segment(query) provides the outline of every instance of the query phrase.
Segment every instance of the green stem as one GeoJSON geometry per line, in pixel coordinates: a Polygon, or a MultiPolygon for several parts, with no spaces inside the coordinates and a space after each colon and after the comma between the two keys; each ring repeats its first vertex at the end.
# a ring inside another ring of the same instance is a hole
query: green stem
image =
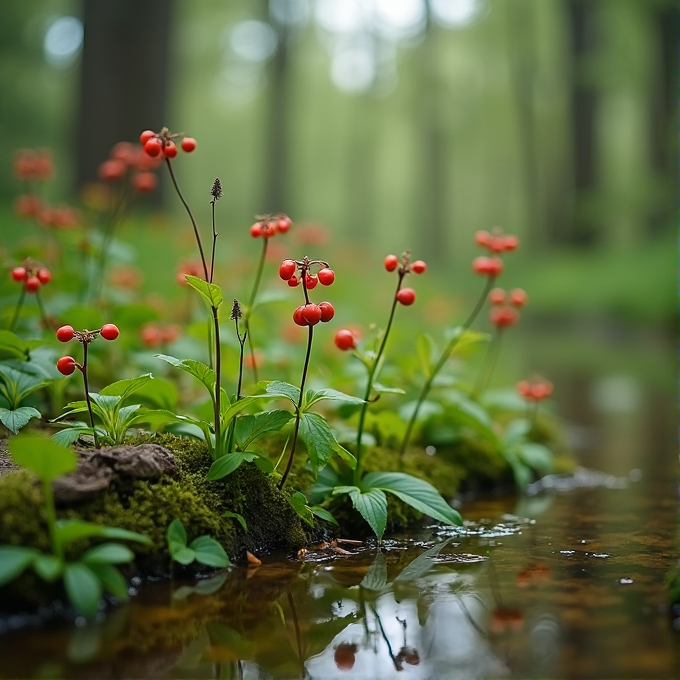
{"type": "Polygon", "coordinates": [[[422,387],[420,392],[413,412],[410,418],[400,449],[400,459],[402,459],[408,446],[419,411],[431,388],[435,378],[446,363],[457,344],[474,321],[480,312],[495,281],[496,276],[489,276],[487,282],[473,310],[461,327],[462,331],[451,339],[442,353],[422,387]]]}
{"type": "Polygon", "coordinates": [[[9,329],[12,333],[14,331],[19,318],[20,313],[25,299],[26,291],[25,287],[22,284],[20,295],[16,305],[12,320],[9,329]]]}
{"type": "Polygon", "coordinates": [[[245,334],[248,341],[248,347],[251,358],[254,382],[258,383],[258,375],[255,357],[255,347],[252,339],[252,335],[249,323],[251,313],[261,281],[265,262],[269,239],[263,237],[263,246],[253,287],[249,298],[244,316],[245,334]]]}
{"type": "Polygon", "coordinates": [[[89,415],[90,422],[93,433],[95,449],[99,449],[100,447],[94,423],[93,413],[89,391],[87,372],[87,357],[88,343],[83,341],[83,364],[81,370],[83,377],[86,403],[89,415]]]}
{"type": "Polygon", "coordinates": [[[215,448],[217,452],[220,445],[221,423],[221,413],[220,409],[221,405],[221,358],[220,335],[218,313],[218,309],[212,305],[211,309],[213,317],[214,337],[215,368],[214,408],[215,430],[215,448]]]}
{"type": "Polygon", "coordinates": [[[362,439],[367,409],[372,390],[374,379],[378,369],[383,354],[393,321],[397,304],[397,294],[400,290],[404,275],[400,270],[397,285],[390,312],[388,323],[381,342],[380,346],[368,375],[367,385],[361,410],[360,415],[357,433],[356,458],[356,465],[353,477],[355,486],[359,484],[361,479],[362,465],[362,439]]]}
{"type": "Polygon", "coordinates": [[[471,394],[471,398],[476,399],[484,390],[488,384],[499,355],[502,335],[502,329],[498,328],[493,338],[482,363],[476,384],[471,394]]]}
{"type": "Polygon", "coordinates": [[[64,561],[63,547],[58,537],[56,522],[56,514],[51,481],[43,479],[43,488],[45,504],[46,519],[51,540],[53,553],[60,561],[64,561]]]}
{"type": "Polygon", "coordinates": [[[274,467],[274,470],[278,469],[278,467],[282,460],[288,445],[288,443],[290,440],[290,431],[288,434],[280,455],[274,467]]]}
{"type": "Polygon", "coordinates": [[[40,290],[37,290],[35,296],[36,294],[36,300],[39,310],[43,324],[46,330],[52,330],[46,312],[44,304],[42,298],[40,290]]]}

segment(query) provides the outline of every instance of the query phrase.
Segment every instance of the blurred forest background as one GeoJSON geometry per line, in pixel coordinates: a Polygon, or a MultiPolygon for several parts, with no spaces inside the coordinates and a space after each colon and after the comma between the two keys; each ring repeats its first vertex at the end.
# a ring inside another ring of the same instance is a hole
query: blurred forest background
{"type": "MultiPolygon", "coordinates": [[[[474,230],[498,227],[522,237],[522,249],[507,262],[512,278],[530,291],[533,311],[549,318],[571,313],[619,318],[631,323],[674,325],[676,285],[678,7],[668,0],[118,0],[3,0],[0,27],[0,196],[5,234],[26,228],[11,213],[11,200],[21,190],[11,172],[11,156],[18,147],[52,147],[59,173],[50,188],[54,199],[76,201],[116,141],[137,139],[140,130],[165,126],[197,138],[199,151],[176,164],[189,204],[207,206],[212,179],[219,175],[227,192],[220,206],[223,233],[245,232],[255,213],[283,210],[297,222],[315,226],[332,245],[380,262],[385,253],[407,249],[430,263],[435,282],[476,291],[469,268],[474,230]]],[[[185,229],[177,198],[167,192],[146,210],[167,209],[174,217],[167,229],[185,229]]]]}

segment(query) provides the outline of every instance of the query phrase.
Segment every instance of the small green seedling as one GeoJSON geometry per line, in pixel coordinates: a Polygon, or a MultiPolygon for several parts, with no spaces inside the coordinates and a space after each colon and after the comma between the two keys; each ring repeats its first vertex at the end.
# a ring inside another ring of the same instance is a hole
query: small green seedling
{"type": "Polygon", "coordinates": [[[216,540],[206,535],[200,536],[187,545],[187,536],[185,528],[179,519],[175,519],[170,523],[167,533],[168,548],[172,559],[180,564],[187,565],[196,561],[207,566],[222,568],[230,565],[230,560],[223,548],[216,540]]]}

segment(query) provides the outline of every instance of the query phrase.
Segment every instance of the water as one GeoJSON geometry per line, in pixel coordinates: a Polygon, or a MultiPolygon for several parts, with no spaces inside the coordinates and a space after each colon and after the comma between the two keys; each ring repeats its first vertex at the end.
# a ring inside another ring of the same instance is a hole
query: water
{"type": "Polygon", "coordinates": [[[464,531],[427,527],[413,535],[390,538],[379,551],[374,544],[352,545],[318,547],[301,557],[269,554],[258,568],[235,567],[229,573],[196,582],[134,584],[138,593],[126,607],[112,610],[95,625],[54,623],[0,634],[0,678],[309,678],[315,680],[405,678],[433,679],[518,678],[680,678],[680,631],[673,627],[667,606],[664,580],[677,557],[677,456],[668,381],[645,365],[644,379],[628,370],[624,353],[621,364],[586,380],[569,368],[555,382],[574,394],[561,408],[571,444],[587,466],[571,477],[550,477],[524,496],[479,500],[461,508],[467,522],[464,531]]]}

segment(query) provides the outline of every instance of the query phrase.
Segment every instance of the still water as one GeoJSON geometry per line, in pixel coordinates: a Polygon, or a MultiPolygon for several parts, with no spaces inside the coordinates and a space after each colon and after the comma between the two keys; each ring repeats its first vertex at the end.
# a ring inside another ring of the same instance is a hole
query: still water
{"type": "Polygon", "coordinates": [[[662,357],[633,372],[624,352],[619,364],[610,365],[598,375],[566,365],[563,376],[551,376],[570,398],[560,405],[571,446],[584,466],[573,477],[550,477],[526,495],[473,501],[460,508],[467,522],[461,531],[428,526],[409,536],[392,537],[381,545],[343,543],[308,551],[300,560],[291,555],[267,555],[260,567],[238,567],[201,581],[141,583],[128,606],[111,611],[99,624],[80,627],[61,623],[0,633],[0,678],[307,678],[311,680],[407,678],[454,680],[494,678],[680,678],[680,631],[674,627],[668,610],[664,580],[677,558],[678,472],[669,377],[673,365],[662,357]]]}

